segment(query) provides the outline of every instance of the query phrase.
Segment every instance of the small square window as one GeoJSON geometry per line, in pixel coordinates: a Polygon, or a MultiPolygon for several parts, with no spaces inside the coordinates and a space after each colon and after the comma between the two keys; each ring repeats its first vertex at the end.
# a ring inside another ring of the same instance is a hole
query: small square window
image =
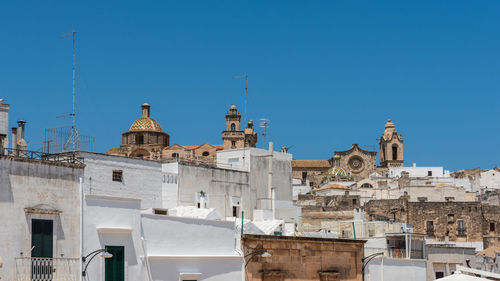
{"type": "Polygon", "coordinates": [[[112,180],[115,181],[119,182],[123,182],[123,171],[121,170],[113,170],[112,176],[112,180]]]}
{"type": "Polygon", "coordinates": [[[428,171],[428,176],[432,176],[432,171],[428,171]]]}
{"type": "Polygon", "coordinates": [[[167,215],[167,210],[165,209],[152,209],[154,210],[154,214],[159,215],[167,215]]]}

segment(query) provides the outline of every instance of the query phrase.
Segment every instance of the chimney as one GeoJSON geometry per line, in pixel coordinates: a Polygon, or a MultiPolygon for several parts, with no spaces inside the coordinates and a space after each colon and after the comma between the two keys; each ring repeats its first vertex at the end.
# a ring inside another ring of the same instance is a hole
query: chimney
{"type": "Polygon", "coordinates": [[[12,132],[12,148],[13,150],[17,149],[17,127],[13,127],[11,128],[12,132]]]}
{"type": "Polygon", "coordinates": [[[19,135],[18,136],[17,147],[21,150],[27,150],[27,144],[24,138],[25,129],[25,125],[26,121],[22,120],[19,120],[18,123],[18,131],[19,135]]]}
{"type": "Polygon", "coordinates": [[[150,105],[148,103],[144,103],[142,106],[142,118],[149,118],[150,116],[150,105]]]}

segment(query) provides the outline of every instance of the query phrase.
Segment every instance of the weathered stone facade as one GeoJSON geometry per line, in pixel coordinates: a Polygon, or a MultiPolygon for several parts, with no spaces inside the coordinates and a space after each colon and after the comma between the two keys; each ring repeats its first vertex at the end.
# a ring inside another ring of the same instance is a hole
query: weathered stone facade
{"type": "Polygon", "coordinates": [[[329,161],[333,167],[337,167],[341,168],[349,174],[356,179],[362,179],[368,177],[371,173],[375,172],[377,167],[376,162],[377,162],[376,158],[377,152],[375,151],[368,151],[360,148],[357,144],[353,144],[349,150],[343,151],[335,151],[334,155],[329,161]]]}
{"type": "Polygon", "coordinates": [[[299,195],[296,202],[302,209],[302,227],[304,231],[318,231],[323,228],[322,224],[327,221],[344,220],[352,220],[354,216],[354,210],[360,208],[360,195],[346,195],[326,196],[304,195],[299,195]]]}
{"type": "Polygon", "coordinates": [[[364,240],[332,239],[301,237],[292,237],[257,235],[243,235],[242,240],[242,246],[245,257],[247,281],[298,281],[317,280],[324,281],[343,280],[362,281],[362,260],[364,253],[364,240]],[[261,254],[267,251],[270,256],[264,258],[261,254]]]}
{"type": "Polygon", "coordinates": [[[500,231],[497,226],[500,226],[500,207],[483,204],[479,202],[408,202],[408,197],[403,197],[399,199],[387,200],[374,200],[370,201],[364,205],[365,216],[369,217],[372,220],[382,220],[399,221],[413,225],[414,233],[425,234],[430,238],[439,241],[470,242],[483,242],[485,247],[494,246],[499,244],[500,236],[500,231]]]}
{"type": "Polygon", "coordinates": [[[170,145],[170,136],[164,132],[159,123],[150,117],[150,105],[145,102],[142,106],[142,117],[136,120],[128,130],[122,134],[122,145],[118,148],[111,148],[105,154],[138,158],[151,159],[165,159],[169,158],[194,160],[204,162],[215,162],[216,158],[216,151],[226,149],[230,149],[248,147],[255,147],[257,140],[257,134],[254,130],[252,120],[249,121],[247,126],[243,132],[240,128],[240,121],[241,117],[236,108],[233,104],[226,116],[226,130],[222,132],[223,145],[212,145],[207,143],[197,146],[188,146],[176,144],[170,145]]]}
{"type": "Polygon", "coordinates": [[[323,179],[327,174],[331,167],[330,161],[325,160],[292,160],[292,174],[293,178],[297,179],[301,179],[303,184],[306,184],[307,180],[308,180],[311,187],[317,187],[321,183],[323,179]]]}
{"type": "Polygon", "coordinates": [[[403,136],[396,131],[394,124],[389,119],[385,126],[385,129],[379,143],[380,153],[380,165],[377,166],[377,151],[370,151],[360,148],[358,144],[353,144],[350,149],[343,151],[335,151],[333,157],[328,160],[329,164],[328,170],[324,165],[324,160],[295,160],[296,163],[293,168],[294,176],[295,179],[310,180],[312,187],[320,185],[323,179],[329,177],[338,180],[355,180],[357,181],[368,178],[371,174],[376,173],[383,176],[387,173],[389,167],[403,167],[403,136]]]}

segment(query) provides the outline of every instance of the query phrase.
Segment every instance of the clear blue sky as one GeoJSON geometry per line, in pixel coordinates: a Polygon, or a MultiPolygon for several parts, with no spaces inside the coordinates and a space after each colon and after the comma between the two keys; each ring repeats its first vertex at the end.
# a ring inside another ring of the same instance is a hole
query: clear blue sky
{"type": "Polygon", "coordinates": [[[391,118],[404,137],[405,165],[442,165],[449,169],[500,166],[500,1],[398,1],[347,1],[30,1],[1,1],[0,6],[0,96],[11,104],[11,127],[20,118],[27,120],[27,136],[31,150],[41,147],[45,128],[69,123],[54,116],[71,112],[71,40],[58,38],[74,28],[77,32],[77,125],[80,132],[96,136],[96,151],[101,152],[121,144],[121,135],[140,114],[140,104],[148,101],[152,106],[152,115],[170,135],[172,144],[197,145],[205,142],[220,144],[227,108],[233,103],[242,110],[244,82],[231,77],[246,72],[249,76],[248,116],[252,119],[267,118],[271,120],[268,137],[278,147],[289,145],[295,159],[329,159],[335,150],[349,149],[352,143],[375,145],[382,133],[387,118],[391,118]]]}

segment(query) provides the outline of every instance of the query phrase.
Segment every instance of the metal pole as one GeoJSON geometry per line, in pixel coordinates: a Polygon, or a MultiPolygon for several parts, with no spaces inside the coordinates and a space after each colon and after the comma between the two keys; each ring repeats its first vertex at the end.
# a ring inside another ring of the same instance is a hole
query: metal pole
{"type": "Polygon", "coordinates": [[[354,222],[352,222],[352,226],[354,238],[355,241],[356,239],[356,234],[354,222]]]}
{"type": "Polygon", "coordinates": [[[244,211],[242,211],[241,214],[241,235],[243,235],[244,218],[244,211]]]}
{"type": "Polygon", "coordinates": [[[72,32],[73,38],[73,102],[72,121],[72,138],[73,136],[72,143],[72,147],[73,153],[75,150],[76,133],[75,122],[75,42],[76,32],[74,31],[72,32]]]}
{"type": "Polygon", "coordinates": [[[245,106],[244,111],[245,109],[244,116],[244,126],[246,126],[247,122],[247,91],[248,79],[248,75],[245,75],[245,106]]]}

